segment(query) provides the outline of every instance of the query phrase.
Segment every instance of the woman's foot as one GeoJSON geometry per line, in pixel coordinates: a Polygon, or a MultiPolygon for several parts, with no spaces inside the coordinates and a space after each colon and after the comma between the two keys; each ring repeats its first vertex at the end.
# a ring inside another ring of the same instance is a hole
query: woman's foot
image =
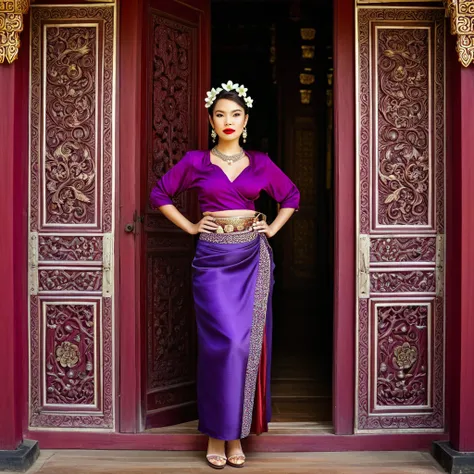
{"type": "Polygon", "coordinates": [[[243,452],[240,439],[229,441],[227,443],[227,462],[230,466],[239,468],[244,466],[246,458],[243,452]]]}
{"type": "Polygon", "coordinates": [[[206,457],[208,464],[212,467],[216,469],[223,469],[226,464],[227,460],[225,454],[225,441],[209,437],[207,453],[206,457]]]}

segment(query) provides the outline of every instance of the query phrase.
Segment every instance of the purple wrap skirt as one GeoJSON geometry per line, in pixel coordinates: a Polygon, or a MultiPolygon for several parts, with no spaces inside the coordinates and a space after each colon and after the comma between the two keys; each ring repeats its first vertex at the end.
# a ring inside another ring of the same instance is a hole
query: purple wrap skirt
{"type": "Polygon", "coordinates": [[[256,413],[263,413],[265,426],[271,418],[270,379],[272,316],[271,307],[271,296],[273,285],[273,262],[271,249],[264,235],[252,231],[235,233],[204,233],[200,235],[193,264],[193,291],[197,325],[198,349],[197,390],[199,422],[199,431],[217,439],[232,440],[246,437],[250,434],[256,413]],[[265,388],[263,395],[261,389],[262,384],[265,388]],[[260,395],[256,403],[256,394],[260,395]]]}

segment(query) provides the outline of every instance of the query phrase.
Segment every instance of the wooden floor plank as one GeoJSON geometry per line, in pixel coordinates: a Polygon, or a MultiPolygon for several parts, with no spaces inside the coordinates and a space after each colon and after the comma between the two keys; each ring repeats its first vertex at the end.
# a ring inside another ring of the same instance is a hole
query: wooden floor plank
{"type": "MultiPolygon", "coordinates": [[[[426,452],[342,452],[340,453],[250,453],[244,473],[309,474],[431,474],[444,472],[426,452]]],[[[61,450],[53,451],[46,450],[41,452],[40,457],[28,474],[166,474],[208,473],[213,471],[204,463],[204,453],[198,452],[111,451],[61,450]]],[[[231,467],[227,466],[228,472],[235,472],[231,467]]]]}

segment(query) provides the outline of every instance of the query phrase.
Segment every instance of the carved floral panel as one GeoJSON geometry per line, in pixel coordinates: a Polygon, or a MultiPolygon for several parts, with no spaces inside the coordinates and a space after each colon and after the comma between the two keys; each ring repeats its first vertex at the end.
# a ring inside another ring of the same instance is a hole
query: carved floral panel
{"type": "Polygon", "coordinates": [[[442,9],[430,8],[401,8],[397,10],[382,7],[364,7],[358,9],[358,75],[359,83],[358,122],[359,193],[360,201],[359,220],[361,233],[368,234],[371,229],[400,228],[410,228],[414,231],[420,228],[436,230],[440,233],[444,233],[444,138],[445,128],[444,105],[444,42],[445,24],[442,9]]]}
{"type": "Polygon", "coordinates": [[[442,298],[420,298],[416,301],[403,300],[393,303],[378,297],[369,303],[369,299],[360,299],[358,311],[359,330],[358,345],[358,384],[356,432],[374,432],[413,429],[442,429],[444,422],[444,311],[442,298]],[[368,334],[376,334],[375,338],[370,338],[368,334]]]}
{"type": "Polygon", "coordinates": [[[96,27],[58,27],[50,26],[46,28],[45,97],[45,157],[44,168],[45,222],[61,224],[92,224],[96,222],[97,184],[97,91],[98,82],[97,71],[97,52],[98,33],[96,27]]]}
{"type": "Polygon", "coordinates": [[[41,351],[41,357],[31,359],[30,407],[30,428],[83,428],[112,429],[114,425],[113,386],[113,349],[112,306],[110,298],[87,298],[81,297],[63,302],[55,301],[53,296],[43,297],[31,296],[30,330],[31,351],[33,355],[41,351]]]}
{"type": "Polygon", "coordinates": [[[44,371],[46,375],[45,398],[45,405],[77,405],[95,405],[97,382],[97,373],[95,347],[97,340],[97,306],[92,304],[46,304],[44,309],[45,313],[45,348],[44,371]]]}
{"type": "Polygon", "coordinates": [[[383,225],[428,225],[430,221],[430,186],[432,185],[430,159],[430,129],[429,116],[430,110],[429,71],[430,55],[428,49],[429,29],[425,28],[398,29],[380,26],[376,29],[377,55],[377,68],[374,75],[378,84],[377,97],[378,116],[377,131],[378,176],[377,185],[377,223],[383,225]]]}
{"type": "Polygon", "coordinates": [[[31,125],[30,230],[35,231],[47,228],[64,231],[76,227],[96,229],[110,232],[112,228],[112,199],[113,104],[114,32],[114,7],[45,7],[34,4],[31,9],[32,25],[31,48],[31,96],[30,121],[31,125]]]}
{"type": "Polygon", "coordinates": [[[428,374],[430,363],[428,349],[428,339],[429,305],[399,306],[389,306],[377,305],[375,317],[377,317],[377,383],[376,388],[377,396],[376,405],[381,406],[428,406],[429,398],[428,374]]]}
{"type": "Polygon", "coordinates": [[[192,375],[194,356],[192,346],[193,337],[190,322],[184,315],[190,314],[191,297],[189,283],[190,279],[188,258],[182,258],[176,259],[165,257],[149,255],[148,260],[147,274],[148,278],[147,297],[148,342],[148,389],[157,389],[187,381],[192,375]]]}
{"type": "MultiPolygon", "coordinates": [[[[188,150],[195,147],[195,124],[196,106],[190,100],[196,87],[192,66],[196,56],[195,45],[195,28],[182,23],[178,23],[162,16],[157,12],[153,12],[150,43],[153,45],[150,63],[153,72],[150,82],[150,94],[152,98],[151,113],[151,136],[149,154],[148,188],[150,191],[156,180],[164,174],[183,157],[188,150]]],[[[182,209],[186,209],[185,196],[178,196],[175,202],[182,209]]]]}

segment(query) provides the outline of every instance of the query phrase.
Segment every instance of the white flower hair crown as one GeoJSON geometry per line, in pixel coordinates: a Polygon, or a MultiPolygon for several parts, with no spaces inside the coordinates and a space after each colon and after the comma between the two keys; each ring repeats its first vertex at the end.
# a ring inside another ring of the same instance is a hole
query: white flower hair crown
{"type": "Polygon", "coordinates": [[[250,108],[253,106],[253,99],[249,96],[247,96],[247,88],[243,85],[235,84],[230,80],[226,83],[222,83],[221,86],[216,89],[214,88],[207,92],[207,96],[205,99],[205,107],[208,108],[213,104],[216,99],[217,95],[224,90],[229,91],[235,90],[238,93],[239,97],[243,97],[243,99],[247,107],[250,108]]]}

